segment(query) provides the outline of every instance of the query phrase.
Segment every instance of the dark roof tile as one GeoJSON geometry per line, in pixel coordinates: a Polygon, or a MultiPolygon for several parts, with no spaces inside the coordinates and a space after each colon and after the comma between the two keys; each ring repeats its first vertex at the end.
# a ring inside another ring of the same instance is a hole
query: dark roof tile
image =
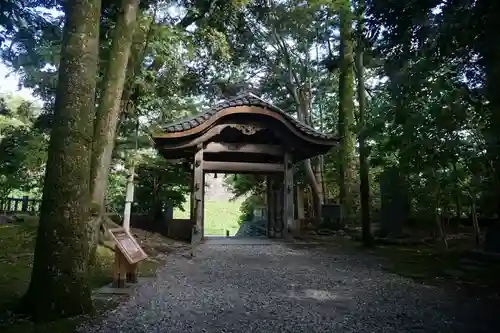
{"type": "Polygon", "coordinates": [[[218,112],[229,107],[242,106],[259,106],[277,113],[283,116],[296,128],[306,134],[325,139],[335,139],[334,136],[319,132],[307,125],[297,120],[279,108],[250,93],[248,93],[217,104],[213,107],[205,110],[194,116],[179,120],[168,125],[163,129],[167,132],[181,132],[199,126],[218,112]]]}

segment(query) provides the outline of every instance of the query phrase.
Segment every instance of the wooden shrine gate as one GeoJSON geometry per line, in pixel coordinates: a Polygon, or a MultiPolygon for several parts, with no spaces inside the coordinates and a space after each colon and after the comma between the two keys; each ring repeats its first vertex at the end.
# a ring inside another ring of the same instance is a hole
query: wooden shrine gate
{"type": "Polygon", "coordinates": [[[297,231],[298,227],[294,222],[293,167],[297,162],[325,153],[339,142],[337,138],[318,132],[287,114],[283,111],[252,94],[245,94],[221,103],[192,117],[167,125],[163,131],[153,134],[156,150],[167,159],[185,159],[189,161],[193,175],[191,210],[191,219],[193,223],[192,244],[195,245],[203,239],[204,231],[204,173],[264,174],[267,180],[267,201],[268,205],[267,232],[268,237],[286,237],[287,233],[297,231]]]}

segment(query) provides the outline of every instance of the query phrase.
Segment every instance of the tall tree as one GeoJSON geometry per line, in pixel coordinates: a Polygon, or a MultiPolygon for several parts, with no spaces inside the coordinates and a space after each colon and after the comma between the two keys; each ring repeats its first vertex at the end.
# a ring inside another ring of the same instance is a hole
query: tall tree
{"type": "Polygon", "coordinates": [[[104,201],[107,179],[118,121],[120,112],[122,92],[124,87],[133,35],[137,18],[137,13],[139,2],[138,0],[122,0],[120,10],[115,27],[113,31],[113,37],[108,59],[106,59],[106,66],[103,81],[103,87],[100,93],[100,98],[98,107],[96,113],[93,142],[92,159],[92,178],[94,181],[92,188],[92,197],[93,201],[102,207],[104,205],[104,201]]]}
{"type": "Polygon", "coordinates": [[[354,63],[353,48],[352,13],[349,0],[344,0],[339,4],[340,26],[340,65],[339,88],[339,111],[338,130],[341,141],[340,148],[340,181],[340,200],[344,221],[352,221],[354,218],[354,197],[355,167],[354,153],[355,141],[355,135],[353,131],[354,121],[354,86],[353,73],[354,63]]]}
{"type": "MultiPolygon", "coordinates": [[[[105,69],[103,81],[103,87],[100,92],[100,99],[95,118],[91,164],[91,190],[92,200],[99,208],[100,212],[105,211],[104,202],[108,181],[108,177],[112,159],[112,154],[115,144],[115,140],[122,103],[122,94],[124,87],[133,36],[137,19],[139,0],[122,0],[120,10],[113,33],[113,37],[105,69]]],[[[91,261],[97,244],[97,232],[99,219],[94,219],[95,223],[89,226],[91,261]]]]}
{"type": "MultiPolygon", "coordinates": [[[[473,45],[480,56],[479,64],[483,67],[484,75],[484,90],[489,102],[487,109],[488,124],[485,135],[488,143],[489,158],[491,161],[491,166],[493,173],[493,191],[497,193],[500,188],[500,97],[498,93],[497,83],[500,78],[500,65],[498,60],[500,55],[500,37],[497,32],[499,27],[498,16],[500,13],[500,3],[497,1],[480,0],[482,1],[471,1],[473,8],[470,28],[474,33],[470,35],[471,39],[468,42],[473,45]]],[[[500,198],[496,194],[496,213],[500,217],[500,198]]]]}
{"type": "Polygon", "coordinates": [[[362,238],[365,246],[373,246],[373,240],[371,232],[370,209],[370,194],[369,173],[368,150],[366,143],[366,124],[367,102],[364,73],[365,74],[363,59],[365,45],[364,44],[364,22],[365,0],[358,0],[358,27],[355,64],[357,79],[357,90],[359,109],[358,125],[359,159],[360,191],[361,214],[362,230],[362,238]]]}
{"type": "Polygon", "coordinates": [[[92,139],[92,120],[94,105],[98,56],[99,34],[100,0],[76,0],[65,4],[66,21],[65,23],[53,126],[50,140],[39,226],[37,235],[34,262],[29,288],[23,300],[24,309],[33,315],[34,321],[49,321],[61,317],[67,317],[89,312],[92,308],[91,295],[87,279],[87,268],[88,246],[86,230],[86,222],[88,217],[90,177],[90,155],[92,139]]]}

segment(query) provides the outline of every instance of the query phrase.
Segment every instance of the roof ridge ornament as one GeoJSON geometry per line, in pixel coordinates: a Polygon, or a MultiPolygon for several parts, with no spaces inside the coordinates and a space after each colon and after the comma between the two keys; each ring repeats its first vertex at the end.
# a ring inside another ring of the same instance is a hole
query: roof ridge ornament
{"type": "Polygon", "coordinates": [[[229,124],[229,127],[239,130],[242,134],[250,136],[255,134],[260,131],[265,129],[266,128],[259,124],[229,124]]]}

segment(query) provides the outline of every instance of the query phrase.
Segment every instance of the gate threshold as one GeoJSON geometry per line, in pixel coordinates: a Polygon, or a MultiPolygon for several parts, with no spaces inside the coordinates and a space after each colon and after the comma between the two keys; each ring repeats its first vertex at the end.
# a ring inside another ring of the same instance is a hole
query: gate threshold
{"type": "Polygon", "coordinates": [[[277,243],[280,243],[284,240],[280,239],[270,239],[266,237],[234,237],[212,236],[205,236],[203,243],[209,245],[273,245],[277,243]]]}

